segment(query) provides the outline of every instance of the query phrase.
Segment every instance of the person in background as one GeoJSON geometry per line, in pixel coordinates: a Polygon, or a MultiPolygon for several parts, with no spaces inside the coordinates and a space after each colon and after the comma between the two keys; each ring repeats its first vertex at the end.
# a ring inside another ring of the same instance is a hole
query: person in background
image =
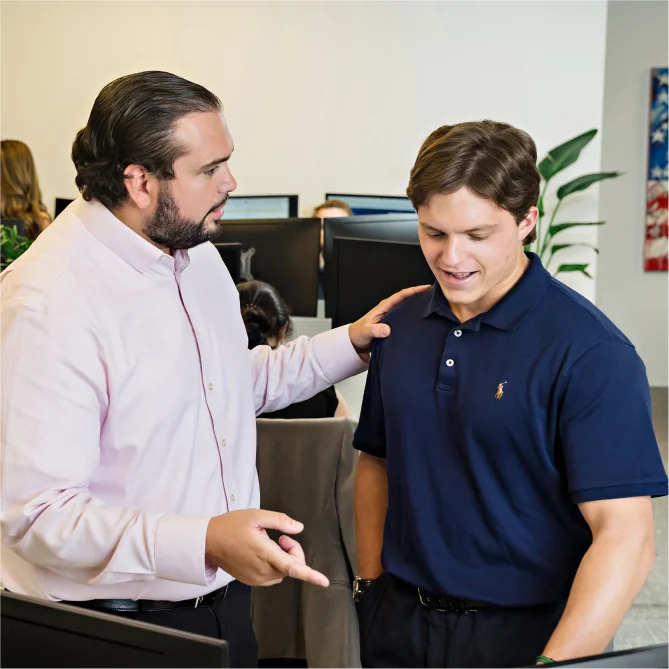
{"type": "Polygon", "coordinates": [[[651,497],[667,495],[667,479],[651,421],[650,393],[645,367],[631,341],[592,303],[551,276],[537,255],[523,250],[535,240],[540,183],[535,142],[528,134],[503,122],[481,121],[440,127],[424,141],[412,170],[407,193],[418,214],[418,232],[422,251],[436,279],[432,290],[407,300],[384,319],[393,329],[392,339],[374,344],[354,446],[361,451],[356,473],[355,506],[358,569],[354,590],[358,599],[363,667],[520,667],[603,653],[644,583],[655,558],[651,497]]]}
{"type": "Polygon", "coordinates": [[[50,224],[52,220],[42,200],[37,172],[32,154],[28,146],[24,142],[8,139],[0,141],[0,214],[2,219],[23,219],[25,223],[25,236],[33,241],[50,224]]]}
{"type": "Polygon", "coordinates": [[[324,299],[325,293],[325,283],[324,268],[325,264],[324,257],[324,219],[329,218],[349,217],[353,216],[353,212],[349,205],[340,200],[332,199],[323,202],[314,208],[312,213],[312,217],[321,219],[320,247],[319,258],[318,300],[324,299]]]}
{"type": "MultiPolygon", "coordinates": [[[[281,345],[292,332],[292,324],[290,319],[288,306],[275,288],[265,282],[251,281],[236,285],[240,296],[240,306],[242,318],[247,332],[249,349],[253,349],[257,346],[266,345],[274,349],[281,345]]],[[[262,418],[281,418],[286,419],[348,417],[350,413],[344,399],[334,386],[330,386],[307,400],[296,402],[282,409],[262,414],[262,418]]]]}

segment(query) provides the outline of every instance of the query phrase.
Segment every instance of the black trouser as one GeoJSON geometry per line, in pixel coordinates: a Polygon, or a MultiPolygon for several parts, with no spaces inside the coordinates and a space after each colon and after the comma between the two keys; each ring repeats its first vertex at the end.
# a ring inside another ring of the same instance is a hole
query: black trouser
{"type": "Polygon", "coordinates": [[[229,667],[258,667],[258,648],[252,625],[250,607],[250,587],[234,580],[225,588],[211,605],[201,605],[196,608],[185,608],[146,612],[116,612],[105,609],[100,610],[130,619],[225,640],[229,645],[229,667]]]}
{"type": "Polygon", "coordinates": [[[550,604],[526,608],[491,608],[465,613],[453,613],[430,610],[420,603],[416,588],[384,572],[364,593],[358,606],[360,629],[362,663],[364,667],[517,667],[534,665],[557,624],[564,608],[564,604],[550,604]]]}

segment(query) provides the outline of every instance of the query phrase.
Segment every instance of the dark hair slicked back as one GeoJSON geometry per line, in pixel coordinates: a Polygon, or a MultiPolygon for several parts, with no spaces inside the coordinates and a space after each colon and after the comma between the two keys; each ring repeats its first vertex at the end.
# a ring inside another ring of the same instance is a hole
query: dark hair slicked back
{"type": "Polygon", "coordinates": [[[174,141],[173,132],[176,124],[183,116],[198,112],[218,112],[221,108],[220,100],[206,88],[170,73],[158,71],[146,71],[125,76],[115,80],[105,86],[96,98],[86,126],[77,133],[72,149],[72,159],[77,172],[76,183],[85,200],[97,199],[110,209],[121,204],[127,196],[123,173],[129,164],[137,164],[161,179],[173,179],[173,162],[185,152],[185,148],[174,141]]]}
{"type": "MultiPolygon", "coordinates": [[[[449,194],[465,187],[480,197],[490,200],[513,215],[517,223],[521,222],[538,202],[541,178],[537,166],[537,152],[535,143],[527,133],[508,124],[488,120],[443,126],[431,133],[420,148],[416,161],[411,171],[407,194],[415,208],[426,205],[432,196],[438,194],[449,194]]],[[[536,232],[535,228],[522,242],[526,245],[536,240],[536,232]]]]}

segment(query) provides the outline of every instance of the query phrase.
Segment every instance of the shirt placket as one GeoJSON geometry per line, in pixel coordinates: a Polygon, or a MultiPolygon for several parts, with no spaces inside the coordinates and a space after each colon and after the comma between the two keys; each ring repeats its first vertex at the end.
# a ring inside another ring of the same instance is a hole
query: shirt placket
{"type": "Polygon", "coordinates": [[[221,470],[221,479],[223,487],[227,511],[234,510],[237,502],[234,469],[227,441],[221,421],[216,417],[222,415],[222,399],[220,395],[223,390],[222,386],[217,387],[214,376],[206,371],[215,368],[212,361],[208,360],[206,342],[199,336],[198,319],[198,313],[196,308],[188,306],[182,286],[182,274],[189,262],[186,254],[177,254],[175,262],[175,278],[183,308],[189,320],[197,348],[200,365],[201,380],[203,385],[205,401],[211,422],[213,436],[216,444],[221,470]]]}

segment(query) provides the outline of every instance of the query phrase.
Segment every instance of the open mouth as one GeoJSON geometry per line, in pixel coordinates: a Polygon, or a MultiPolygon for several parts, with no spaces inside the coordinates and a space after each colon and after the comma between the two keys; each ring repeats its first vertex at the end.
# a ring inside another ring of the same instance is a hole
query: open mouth
{"type": "Polygon", "coordinates": [[[450,284],[454,285],[458,285],[465,284],[473,278],[477,272],[476,271],[468,272],[452,272],[444,271],[443,273],[447,279],[450,284]]]}

